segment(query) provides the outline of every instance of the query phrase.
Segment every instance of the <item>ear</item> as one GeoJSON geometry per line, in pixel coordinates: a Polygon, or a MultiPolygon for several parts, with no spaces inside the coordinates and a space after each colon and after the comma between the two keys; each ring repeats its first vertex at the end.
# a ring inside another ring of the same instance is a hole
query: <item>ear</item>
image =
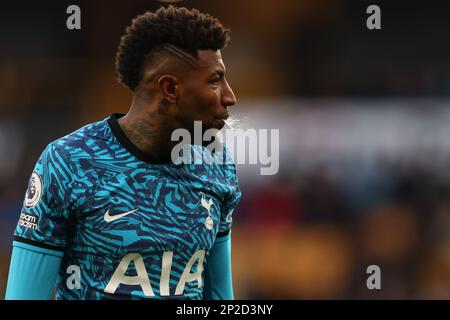
{"type": "Polygon", "coordinates": [[[179,93],[179,81],[176,77],[169,75],[163,75],[158,79],[157,83],[159,90],[161,94],[165,100],[171,103],[176,103],[178,99],[179,93]]]}

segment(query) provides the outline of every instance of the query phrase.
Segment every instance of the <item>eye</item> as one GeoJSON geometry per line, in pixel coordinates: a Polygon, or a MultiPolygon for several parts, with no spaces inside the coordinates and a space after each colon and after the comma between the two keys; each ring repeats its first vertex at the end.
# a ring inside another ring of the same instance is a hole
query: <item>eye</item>
{"type": "Polygon", "coordinates": [[[215,87],[219,86],[222,80],[224,80],[225,76],[226,75],[222,72],[217,72],[210,78],[209,83],[210,84],[215,87]]]}
{"type": "Polygon", "coordinates": [[[215,78],[217,79],[211,79],[213,80],[209,81],[210,84],[214,86],[218,86],[221,79],[219,78],[215,78]]]}

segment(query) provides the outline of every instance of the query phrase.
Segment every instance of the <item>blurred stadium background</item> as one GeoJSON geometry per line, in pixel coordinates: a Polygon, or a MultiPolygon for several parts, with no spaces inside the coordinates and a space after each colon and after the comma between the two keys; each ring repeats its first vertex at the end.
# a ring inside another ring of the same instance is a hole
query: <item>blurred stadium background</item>
{"type": "MultiPolygon", "coordinates": [[[[223,52],[229,81],[239,100],[233,111],[242,128],[280,128],[280,172],[274,176],[259,176],[259,166],[238,166],[243,198],[234,215],[233,244],[234,285],[237,298],[312,299],[393,299],[450,298],[450,100],[450,56],[448,7],[442,2],[319,0],[212,1],[188,0],[178,4],[200,9],[219,17],[233,32],[232,42],[223,52]],[[370,32],[365,25],[368,4],[378,4],[382,11],[382,30],[370,32]],[[371,263],[382,267],[381,290],[366,289],[366,269],[371,263]]],[[[104,118],[113,112],[127,112],[132,94],[115,81],[114,54],[120,37],[133,16],[161,5],[156,1],[18,1],[0,4],[0,299],[4,296],[14,227],[18,219],[27,183],[35,162],[47,143],[84,125],[104,118]],[[82,30],[73,32],[66,29],[66,7],[77,3],[82,9],[82,30]]]]}

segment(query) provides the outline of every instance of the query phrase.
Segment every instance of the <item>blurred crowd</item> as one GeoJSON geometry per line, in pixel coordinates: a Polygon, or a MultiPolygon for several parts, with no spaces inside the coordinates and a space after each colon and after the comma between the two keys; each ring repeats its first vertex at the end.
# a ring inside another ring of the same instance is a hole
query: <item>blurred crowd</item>
{"type": "MultiPolygon", "coordinates": [[[[356,199],[365,195],[355,190],[355,194],[346,194],[345,181],[334,181],[322,167],[306,173],[302,178],[277,177],[269,185],[247,189],[235,218],[239,223],[234,230],[235,282],[240,297],[307,299],[327,298],[336,299],[411,299],[450,298],[449,276],[450,272],[450,205],[449,201],[450,181],[441,179],[434,171],[424,168],[385,164],[390,178],[388,185],[389,191],[383,190],[382,200],[356,199]],[[368,290],[366,283],[369,276],[367,269],[372,264],[381,268],[381,290],[368,290]]],[[[372,187],[377,182],[366,179],[364,183],[372,187]]],[[[380,196],[374,187],[371,197],[380,196]]],[[[353,170],[360,170],[356,163],[353,170]]]]}

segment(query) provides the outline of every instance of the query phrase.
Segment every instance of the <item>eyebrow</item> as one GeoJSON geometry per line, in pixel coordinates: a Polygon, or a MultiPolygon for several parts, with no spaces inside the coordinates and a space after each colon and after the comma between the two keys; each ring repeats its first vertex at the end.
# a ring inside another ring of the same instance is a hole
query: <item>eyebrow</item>
{"type": "Polygon", "coordinates": [[[227,71],[221,68],[219,68],[217,69],[213,72],[212,72],[210,76],[212,77],[213,75],[217,75],[222,78],[223,77],[225,76],[226,72],[227,71]]]}

